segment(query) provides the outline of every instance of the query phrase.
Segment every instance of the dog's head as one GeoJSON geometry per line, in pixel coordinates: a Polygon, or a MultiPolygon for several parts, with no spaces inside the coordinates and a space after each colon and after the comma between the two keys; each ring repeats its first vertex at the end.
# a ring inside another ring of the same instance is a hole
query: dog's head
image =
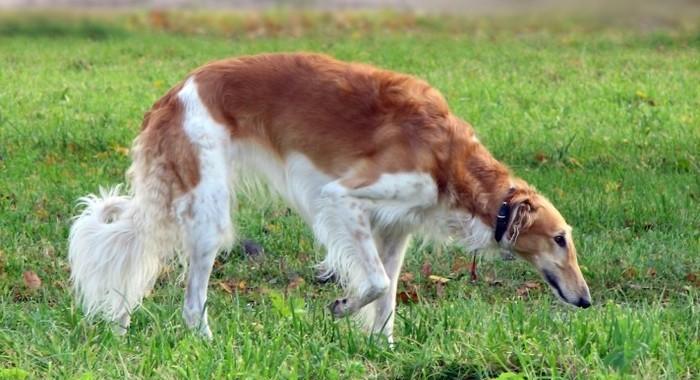
{"type": "Polygon", "coordinates": [[[503,238],[512,244],[512,248],[518,256],[533,264],[538,270],[557,296],[566,303],[585,308],[591,306],[591,299],[589,289],[580,270],[577,260],[577,254],[571,228],[558,211],[546,198],[529,188],[514,190],[509,200],[510,212],[509,219],[503,238]]]}

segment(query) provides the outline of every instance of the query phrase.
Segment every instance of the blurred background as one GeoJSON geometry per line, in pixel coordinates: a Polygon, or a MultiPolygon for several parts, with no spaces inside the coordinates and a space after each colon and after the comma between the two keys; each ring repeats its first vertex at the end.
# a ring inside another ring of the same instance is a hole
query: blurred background
{"type": "Polygon", "coordinates": [[[686,9],[700,4],[695,0],[590,0],[586,1],[570,0],[406,0],[147,0],[143,1],[135,0],[1,0],[0,5],[6,8],[72,8],[76,9],[143,8],[190,9],[204,8],[213,9],[265,9],[283,7],[302,9],[342,10],[355,9],[390,9],[408,11],[444,12],[487,13],[514,12],[528,11],[532,12],[558,10],[578,11],[582,10],[607,12],[612,11],[622,12],[667,13],[675,8],[686,9]]]}
{"type": "Polygon", "coordinates": [[[115,11],[152,9],[173,10],[267,10],[279,9],[331,11],[365,10],[388,10],[404,12],[457,14],[464,15],[491,15],[561,13],[577,15],[599,16],[609,22],[636,20],[639,26],[654,27],[682,15],[686,18],[697,17],[700,12],[700,0],[590,0],[586,1],[570,0],[382,0],[146,0],[142,1],[136,0],[0,0],[0,9],[11,10],[115,11]]]}
{"type": "Polygon", "coordinates": [[[503,34],[539,32],[591,32],[612,31],[622,33],[670,32],[674,34],[696,35],[700,18],[700,0],[592,0],[586,1],[564,0],[332,0],[114,0],[0,0],[0,33],[6,35],[29,34],[65,34],[90,32],[104,36],[125,31],[162,31],[193,35],[213,35],[229,37],[265,37],[340,34],[350,31],[359,33],[440,31],[450,33],[471,33],[489,36],[503,34]]]}

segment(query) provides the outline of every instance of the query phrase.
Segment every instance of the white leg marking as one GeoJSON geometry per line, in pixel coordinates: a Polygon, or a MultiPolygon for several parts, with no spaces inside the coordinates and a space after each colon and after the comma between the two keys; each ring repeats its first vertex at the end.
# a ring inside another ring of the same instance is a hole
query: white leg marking
{"type": "Polygon", "coordinates": [[[231,197],[228,185],[230,176],[228,161],[228,136],[224,127],[216,123],[211,117],[199,98],[194,80],[189,79],[178,95],[185,106],[184,129],[199,154],[201,181],[192,191],[175,202],[177,217],[184,234],[183,244],[189,263],[187,285],[183,310],[183,316],[187,325],[206,337],[211,338],[211,332],[208,325],[206,307],[208,281],[216,255],[221,249],[233,242],[233,232],[230,215],[230,205],[231,197]]]}

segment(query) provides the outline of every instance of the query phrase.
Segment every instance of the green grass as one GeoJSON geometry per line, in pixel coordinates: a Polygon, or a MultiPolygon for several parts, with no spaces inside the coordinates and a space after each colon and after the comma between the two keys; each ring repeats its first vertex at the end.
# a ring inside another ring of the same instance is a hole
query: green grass
{"type": "Polygon", "coordinates": [[[203,31],[181,29],[177,20],[169,23],[167,33],[143,25],[144,15],[125,16],[113,22],[28,22],[16,17],[0,22],[0,378],[272,378],[493,378],[505,373],[528,378],[604,378],[691,379],[700,377],[700,297],[700,29],[686,24],[649,32],[571,21],[546,24],[466,20],[442,28],[439,18],[382,15],[354,16],[349,24],[310,17],[298,35],[285,34],[285,17],[276,14],[262,34],[238,16],[235,27],[203,31]],[[187,331],[179,314],[183,291],[176,268],[162,277],[124,337],[115,337],[104,323],[87,323],[70,295],[66,257],[67,233],[76,198],[105,185],[121,182],[129,162],[122,150],[137,134],[143,114],[157,98],[193,68],[211,59],[265,51],[319,50],[343,59],[366,62],[424,77],[445,94],[454,112],[474,125],[482,141],[500,159],[551,198],[575,229],[580,261],[596,304],[579,311],[558,304],[544,284],[520,296],[516,290],[527,281],[541,282],[525,263],[480,258],[481,280],[471,284],[459,269],[462,252],[456,248],[412,247],[404,270],[413,274],[420,301],[399,305],[396,331],[397,345],[392,351],[380,340],[363,336],[345,320],[334,321],[324,307],[340,291],[334,286],[313,283],[313,265],[322,255],[304,224],[280,203],[241,197],[237,216],[240,237],[259,241],[267,252],[259,262],[245,257],[240,247],[221,257],[211,279],[209,313],[215,340],[206,343],[187,331]],[[423,263],[432,263],[432,272],[452,278],[441,293],[420,273],[423,263]],[[44,281],[35,292],[23,286],[22,272],[32,270],[44,281]],[[230,295],[218,284],[223,281],[241,289],[230,295]],[[297,275],[306,280],[298,288],[287,288],[297,275]]]}

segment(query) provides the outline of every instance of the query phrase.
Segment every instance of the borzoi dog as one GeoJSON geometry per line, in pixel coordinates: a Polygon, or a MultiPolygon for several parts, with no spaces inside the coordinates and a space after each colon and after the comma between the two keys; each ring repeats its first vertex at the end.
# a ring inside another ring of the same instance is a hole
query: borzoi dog
{"type": "Polygon", "coordinates": [[[126,196],[117,187],[80,199],[84,209],[70,229],[69,256],[74,289],[88,316],[99,315],[116,324],[123,333],[130,323],[130,315],[151,289],[162,268],[177,251],[188,261],[183,317],[189,327],[211,338],[206,309],[208,281],[217,252],[232,245],[234,236],[230,210],[243,172],[257,172],[312,227],[314,235],[328,253],[321,265],[325,276],[336,275],[346,295],[329,305],[333,316],[357,315],[369,332],[380,332],[392,339],[397,283],[409,237],[416,232],[451,238],[469,250],[501,246],[534,265],[560,300],[584,308],[591,305],[589,290],[578,266],[572,230],[552,204],[492,156],[474,134],[472,127],[451,113],[442,94],[420,79],[362,64],[342,62],[319,54],[267,54],[216,61],[198,68],[155,103],[144,119],[140,133],[134,142],[126,196]]]}

